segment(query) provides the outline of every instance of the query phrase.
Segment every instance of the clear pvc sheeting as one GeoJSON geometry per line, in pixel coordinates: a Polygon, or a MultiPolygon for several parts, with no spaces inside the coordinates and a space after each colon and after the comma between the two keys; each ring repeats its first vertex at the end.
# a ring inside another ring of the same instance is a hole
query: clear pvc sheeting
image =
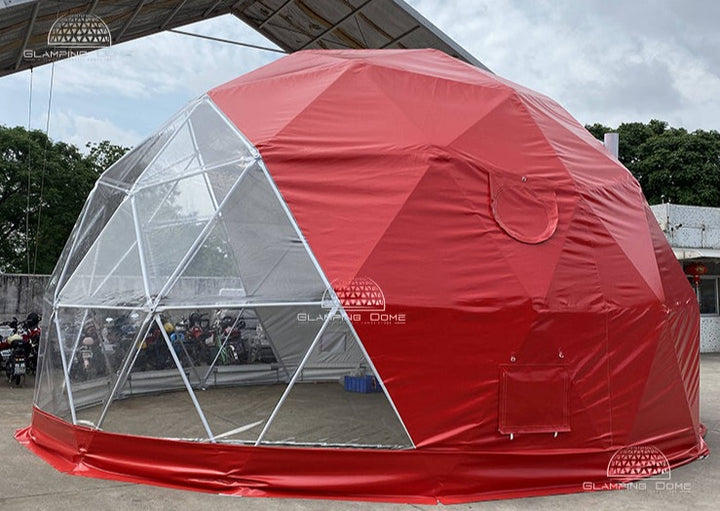
{"type": "Polygon", "coordinates": [[[121,190],[104,185],[102,181],[98,181],[90,195],[68,240],[67,245],[62,253],[51,278],[49,287],[57,292],[62,288],[69,277],[83,260],[88,252],[95,243],[96,239],[114,215],[117,209],[125,199],[126,194],[121,190]]]}
{"type": "Polygon", "coordinates": [[[189,301],[198,301],[204,305],[220,305],[239,300],[251,303],[285,302],[289,301],[320,302],[325,290],[325,285],[292,223],[261,166],[257,164],[249,167],[242,177],[242,182],[231,191],[224,202],[229,206],[224,208],[207,236],[201,239],[202,243],[164,299],[167,304],[184,304],[189,301]],[[208,276],[221,276],[223,279],[209,279],[208,276]]]}
{"type": "Polygon", "coordinates": [[[270,317],[266,312],[280,308],[264,308],[169,310],[157,315],[144,327],[139,313],[114,314],[110,311],[98,311],[93,314],[105,325],[100,333],[86,318],[81,336],[86,340],[91,336],[104,339],[88,348],[81,344],[71,366],[71,385],[77,423],[117,433],[189,440],[259,445],[293,445],[404,448],[412,445],[384,392],[381,382],[364,353],[352,329],[342,316],[320,308],[294,307],[289,315],[299,328],[291,335],[289,326],[284,331],[277,323],[266,329],[261,319],[270,317]],[[88,362],[83,349],[95,350],[88,362]],[[302,355],[294,358],[290,343],[302,355]]]}
{"type": "Polygon", "coordinates": [[[283,403],[261,440],[259,444],[282,444],[371,447],[379,445],[389,448],[403,448],[412,447],[392,407],[384,395],[380,380],[363,352],[351,327],[340,315],[334,315],[310,353],[306,363],[301,369],[296,384],[289,390],[283,403]]]}
{"type": "Polygon", "coordinates": [[[400,448],[413,446],[361,344],[255,148],[230,124],[207,97],[191,105],[103,174],[87,202],[53,276],[46,299],[50,328],[40,354],[41,367],[35,401],[38,407],[69,422],[116,433],[197,441],[265,445],[297,445],[400,448]]]}
{"type": "Polygon", "coordinates": [[[72,414],[70,410],[70,400],[68,396],[65,376],[67,373],[64,368],[55,320],[52,317],[49,326],[44,333],[46,342],[42,343],[38,359],[38,372],[35,383],[36,387],[34,401],[37,407],[56,416],[72,422],[72,414]]]}
{"type": "Polygon", "coordinates": [[[135,235],[134,217],[130,201],[124,201],[98,236],[78,266],[71,274],[58,295],[59,304],[102,305],[119,305],[123,303],[136,303],[144,298],[145,294],[142,278],[139,247],[135,235]]]}

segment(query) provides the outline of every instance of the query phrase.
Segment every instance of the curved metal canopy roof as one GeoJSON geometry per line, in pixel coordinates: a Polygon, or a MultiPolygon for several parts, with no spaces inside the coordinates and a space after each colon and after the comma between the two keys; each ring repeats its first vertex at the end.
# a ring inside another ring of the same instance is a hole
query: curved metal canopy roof
{"type": "MultiPolygon", "coordinates": [[[[49,34],[55,22],[68,15],[94,15],[107,25],[113,45],[221,15],[232,14],[246,23],[287,52],[311,48],[435,48],[484,69],[486,67],[402,0],[124,0],[118,1],[96,0],[0,0],[0,76],[9,74],[72,55],[55,38],[49,41],[49,34]]],[[[89,34],[76,34],[71,26],[64,33],[66,41],[89,34]]],[[[55,37],[59,30],[53,29],[55,37]]]]}

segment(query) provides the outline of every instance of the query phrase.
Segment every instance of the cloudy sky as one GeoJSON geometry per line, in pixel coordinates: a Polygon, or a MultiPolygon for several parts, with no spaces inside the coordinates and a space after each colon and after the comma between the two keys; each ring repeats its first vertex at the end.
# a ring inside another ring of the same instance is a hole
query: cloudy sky
{"type": "MultiPolygon", "coordinates": [[[[582,123],[600,122],[609,125],[657,118],[691,130],[720,128],[720,3],[715,0],[649,0],[637,1],[609,0],[409,0],[410,4],[497,74],[553,97],[582,123]]],[[[86,142],[108,139],[117,144],[135,145],[189,101],[213,87],[278,58],[279,54],[260,51],[168,33],[164,33],[56,64],[50,120],[50,137],[83,147],[86,142]]],[[[24,72],[0,78],[0,124],[28,126],[30,72],[24,72]]],[[[233,16],[226,16],[184,27],[189,31],[256,44],[272,45],[233,16]]],[[[43,66],[34,70],[31,127],[45,129],[48,109],[51,66],[43,66]]]]}

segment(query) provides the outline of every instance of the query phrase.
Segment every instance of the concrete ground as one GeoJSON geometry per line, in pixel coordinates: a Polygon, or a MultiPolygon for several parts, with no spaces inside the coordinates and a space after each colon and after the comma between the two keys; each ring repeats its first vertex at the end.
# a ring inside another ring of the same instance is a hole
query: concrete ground
{"type": "MultiPolygon", "coordinates": [[[[65,475],[56,471],[17,443],[13,437],[14,431],[29,424],[33,391],[31,382],[21,389],[8,388],[2,380],[0,384],[0,508],[14,511],[33,510],[87,510],[110,509],[114,511],[161,510],[168,509],[225,511],[278,510],[388,510],[433,509],[433,506],[425,506],[333,501],[227,497],[65,475]]],[[[708,429],[706,440],[712,452],[710,457],[672,471],[671,485],[666,483],[664,488],[657,488],[653,482],[648,483],[645,490],[635,489],[473,503],[446,507],[459,510],[517,510],[529,508],[554,511],[584,509],[637,510],[682,509],[707,510],[720,508],[720,354],[701,356],[701,419],[708,429]]]]}

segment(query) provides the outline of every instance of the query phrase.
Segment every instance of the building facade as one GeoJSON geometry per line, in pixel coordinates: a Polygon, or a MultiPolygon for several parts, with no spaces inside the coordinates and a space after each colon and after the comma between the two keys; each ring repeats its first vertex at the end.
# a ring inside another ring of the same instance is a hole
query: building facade
{"type": "Polygon", "coordinates": [[[659,204],[651,207],[676,256],[683,267],[690,283],[696,291],[700,308],[701,352],[720,352],[720,303],[719,299],[720,275],[720,208],[701,207],[670,204],[659,204]]]}

